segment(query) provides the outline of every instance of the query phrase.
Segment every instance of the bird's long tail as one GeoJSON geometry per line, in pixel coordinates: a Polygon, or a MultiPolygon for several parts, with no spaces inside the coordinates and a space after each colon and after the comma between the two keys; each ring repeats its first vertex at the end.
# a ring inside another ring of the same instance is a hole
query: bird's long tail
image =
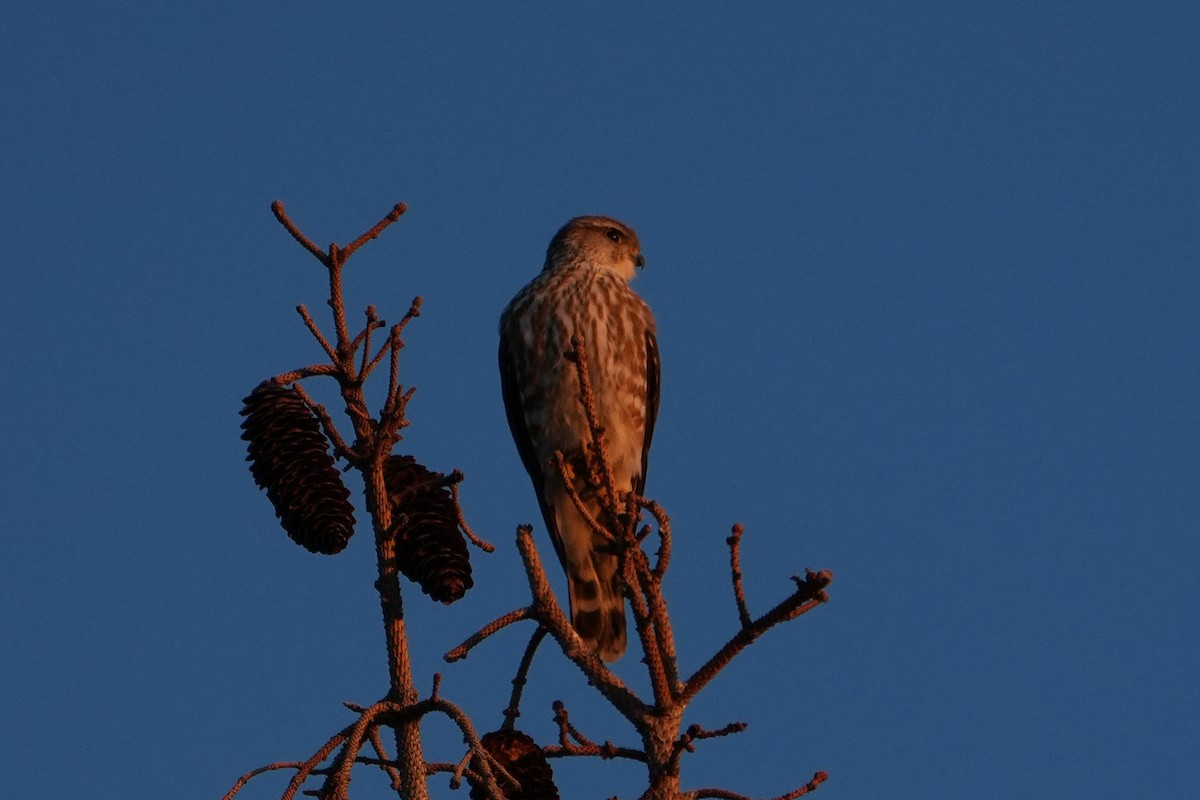
{"type": "Polygon", "coordinates": [[[625,606],[621,591],[617,555],[592,550],[589,558],[572,564],[568,571],[568,588],[572,623],[582,639],[606,662],[617,661],[626,650],[626,629],[625,606]]]}

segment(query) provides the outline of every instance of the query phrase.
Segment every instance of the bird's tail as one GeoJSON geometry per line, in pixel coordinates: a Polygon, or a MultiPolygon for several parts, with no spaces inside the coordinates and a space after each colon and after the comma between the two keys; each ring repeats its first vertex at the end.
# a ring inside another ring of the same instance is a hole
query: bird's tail
{"type": "Polygon", "coordinates": [[[625,606],[617,573],[618,561],[616,554],[593,551],[587,563],[576,563],[568,571],[568,587],[572,623],[582,639],[606,662],[616,661],[624,654],[626,647],[626,629],[625,606]]]}

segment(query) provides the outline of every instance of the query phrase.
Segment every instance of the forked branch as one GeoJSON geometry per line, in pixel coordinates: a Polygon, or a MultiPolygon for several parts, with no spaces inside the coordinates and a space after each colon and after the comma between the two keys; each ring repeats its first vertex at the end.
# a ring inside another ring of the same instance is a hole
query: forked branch
{"type": "MultiPolygon", "coordinates": [[[[280,762],[244,774],[225,797],[229,800],[252,778],[269,771],[288,769],[295,771],[282,800],[291,800],[310,777],[325,775],[319,795],[328,800],[344,800],[355,764],[373,764],[386,772],[396,793],[407,800],[427,800],[427,777],[434,768],[424,761],[419,726],[424,715],[437,712],[450,718],[460,729],[468,750],[456,775],[469,771],[489,798],[502,797],[496,774],[506,775],[481,745],[468,717],[456,706],[438,696],[437,680],[431,697],[419,701],[410,661],[399,575],[398,526],[393,523],[393,489],[384,477],[385,464],[396,462],[391,453],[407,423],[406,409],[415,389],[399,384],[399,353],[405,328],[420,312],[421,298],[414,299],[403,319],[391,327],[387,339],[373,351],[373,333],[386,327],[373,305],[366,308],[364,327],[352,337],[348,329],[342,287],[342,271],[348,259],[361,247],[382,232],[405,212],[404,203],[397,203],[386,216],[343,248],[334,243],[324,252],[289,218],[281,202],[274,202],[271,211],[290,236],[322,264],[330,277],[328,303],[334,320],[334,336],[327,336],[303,304],[296,309],[329,361],[278,375],[271,380],[291,387],[316,418],[335,453],[363,473],[367,507],[375,536],[377,575],[375,582],[384,619],[390,689],[382,700],[366,708],[350,706],[358,715],[356,722],[337,733],[306,761],[280,762]],[[353,441],[339,432],[329,413],[300,387],[299,382],[317,376],[335,379],[354,433],[353,441]],[[389,387],[379,419],[373,417],[364,398],[364,380],[389,357],[389,387]],[[389,758],[379,732],[389,728],[396,737],[396,758],[389,758]],[[369,745],[373,755],[361,752],[369,745]]],[[[485,550],[491,547],[468,531],[459,502],[457,486],[463,475],[456,470],[449,476],[430,472],[417,463],[406,475],[435,475],[414,488],[441,505],[420,506],[452,531],[455,518],[472,541],[485,550]],[[454,511],[436,498],[446,497],[448,487],[454,511]]],[[[296,438],[290,427],[263,423],[255,427],[256,434],[296,438]]],[[[462,562],[435,562],[433,569],[453,569],[458,583],[462,562]]],[[[304,502],[309,495],[297,492],[298,502],[304,502]]]]}
{"type": "MultiPolygon", "coordinates": [[[[446,659],[459,658],[489,636],[521,619],[534,619],[540,626],[534,640],[544,631],[556,641],[562,652],[634,727],[643,740],[643,749],[621,748],[607,742],[601,745],[584,737],[570,721],[564,705],[555,703],[559,742],[542,748],[547,757],[577,756],[624,757],[647,763],[650,780],[645,800],[699,800],[702,796],[749,800],[726,789],[704,789],[684,793],[680,787],[681,758],[700,741],[738,733],[746,727],[739,721],[711,731],[694,724],[683,729],[683,715],[688,704],[730,661],[771,628],[798,617],[829,599],[825,591],[833,576],[827,571],[806,573],[790,596],[756,619],[747,605],[740,561],[742,526],[735,526],[729,540],[732,581],[740,629],[686,681],[679,681],[673,627],[661,586],[670,562],[672,538],[669,515],[656,503],[615,486],[603,427],[597,411],[585,343],[575,336],[565,357],[574,364],[580,399],[590,437],[583,445],[583,463],[558,451],[553,464],[573,504],[598,540],[617,553],[624,592],[631,609],[654,697],[653,704],[639,699],[584,645],[551,592],[529,526],[518,527],[517,543],[529,582],[533,603],[494,620],[449,654],[446,659]],[[653,532],[650,525],[638,531],[640,512],[646,510],[652,518],[661,544],[654,564],[643,548],[653,532]]],[[[789,800],[811,791],[825,779],[819,772],[810,783],[778,799],[789,800]]],[[[520,685],[505,714],[508,727],[519,713],[520,685]]],[[[533,647],[528,649],[517,676],[522,685],[533,647]]]]}

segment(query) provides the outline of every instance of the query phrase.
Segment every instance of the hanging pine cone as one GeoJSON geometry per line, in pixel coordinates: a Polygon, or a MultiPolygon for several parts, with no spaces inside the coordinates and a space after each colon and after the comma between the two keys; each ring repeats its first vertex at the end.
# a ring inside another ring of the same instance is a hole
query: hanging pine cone
{"type": "Polygon", "coordinates": [[[396,521],[397,555],[398,566],[405,576],[416,583],[434,600],[449,604],[461,598],[473,585],[467,547],[458,527],[458,515],[454,500],[448,488],[437,483],[443,476],[432,472],[409,456],[391,456],[385,464],[384,476],[396,521]]]}
{"type": "MultiPolygon", "coordinates": [[[[481,738],[481,744],[520,784],[520,790],[505,786],[504,780],[498,776],[501,786],[506,788],[505,797],[509,800],[559,800],[559,794],[553,780],[552,770],[540,747],[527,735],[518,730],[490,732],[481,738]]],[[[485,800],[486,796],[480,786],[473,781],[470,796],[474,800],[485,800]]]]}
{"type": "Polygon", "coordinates": [[[312,552],[334,555],[344,549],[353,533],[354,517],[347,490],[328,450],[328,442],[315,416],[297,393],[290,388],[268,381],[259,385],[244,401],[241,439],[248,442],[248,460],[255,483],[266,491],[284,530],[296,542],[312,552]]]}

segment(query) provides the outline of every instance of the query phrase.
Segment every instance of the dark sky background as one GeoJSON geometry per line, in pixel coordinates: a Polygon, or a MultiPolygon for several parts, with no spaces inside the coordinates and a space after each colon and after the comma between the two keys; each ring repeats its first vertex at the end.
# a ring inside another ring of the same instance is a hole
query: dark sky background
{"type": "MultiPolygon", "coordinates": [[[[323,271],[271,218],[275,198],[317,242],[348,242],[403,199],[411,212],[353,259],[345,277],[351,314],[372,303],[392,322],[421,294],[425,313],[408,329],[402,380],[419,387],[403,449],[437,470],[463,469],[467,518],[499,552],[474,558],[477,586],[455,607],[436,606],[405,585],[422,692],[443,671],[442,694],[466,707],[482,731],[497,727],[528,628],[511,629],[452,667],[439,656],[491,618],[527,601],[512,531],[538,511],[505,423],[494,360],[498,313],[538,268],[553,231],[578,213],[609,213],[638,228],[649,265],[634,284],[658,317],[665,386],[647,490],[672,513],[676,554],[666,588],[686,672],[698,666],[736,630],[724,539],[734,521],[747,525],[743,564],[756,613],[779,601],[806,567],[832,569],[831,603],[762,639],[708,688],[684,721],[714,728],[743,719],[746,733],[702,744],[684,764],[684,787],[718,786],[769,799],[829,770],[820,798],[1187,797],[1200,779],[1199,594],[1200,230],[1200,11],[1186,2],[822,3],[487,4],[150,2],[38,4],[15,0],[0,28],[0,186],[2,407],[8,456],[0,577],[0,760],[10,796],[218,799],[241,773],[267,762],[305,758],[351,718],[341,701],[371,703],[387,689],[369,532],[336,559],[313,556],[288,541],[248,474],[238,428],[241,399],[260,379],[322,359],[293,308],[303,302],[328,326],[323,271]]],[[[633,746],[634,735],[549,648],[536,663],[521,725],[544,742],[553,736],[551,700],[563,698],[588,736],[633,746]]],[[[635,800],[645,783],[636,763],[555,762],[564,797],[635,800]]],[[[456,761],[462,746],[445,721],[429,722],[428,757],[456,761]]],[[[287,779],[279,772],[250,784],[246,800],[278,797],[287,779]]],[[[387,797],[382,780],[362,768],[354,797],[387,797]]],[[[637,688],[647,684],[635,657],[617,668],[637,688]]]]}

